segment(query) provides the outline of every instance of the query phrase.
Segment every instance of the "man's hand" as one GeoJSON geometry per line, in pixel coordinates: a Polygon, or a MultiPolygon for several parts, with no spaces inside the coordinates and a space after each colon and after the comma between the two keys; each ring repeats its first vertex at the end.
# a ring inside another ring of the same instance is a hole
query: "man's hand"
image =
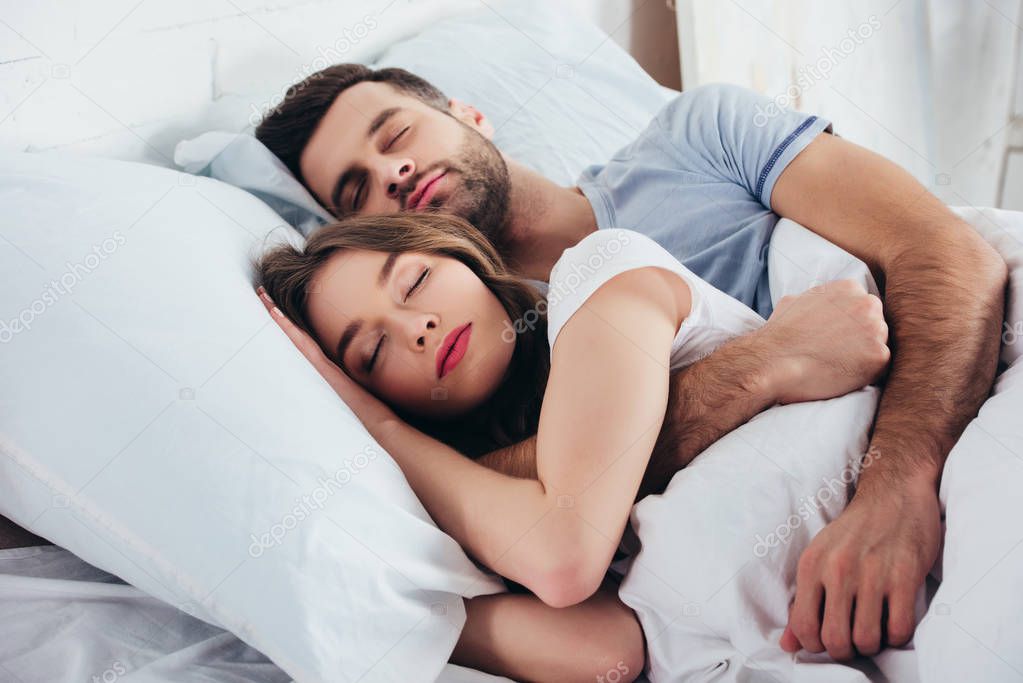
{"type": "Polygon", "coordinates": [[[765,347],[772,358],[772,374],[777,403],[791,403],[824,399],[840,396],[876,381],[887,367],[890,357],[888,346],[888,327],[884,318],[880,299],[867,293],[862,285],[852,280],[841,280],[817,286],[798,296],[787,296],[780,299],[769,321],[761,331],[765,347]]]}
{"type": "MultiPolygon", "coordinates": [[[[916,593],[936,559],[940,544],[940,508],[931,483],[926,482],[921,485],[907,484],[900,488],[901,496],[863,494],[855,497],[842,515],[817,535],[802,555],[798,564],[796,596],[780,644],[785,651],[796,652],[802,648],[815,653],[825,650],[836,660],[846,660],[856,655],[873,656],[884,646],[903,646],[910,640],[915,630],[914,606],[916,593]]],[[[884,458],[884,453],[871,452],[872,458],[884,458]]]]}

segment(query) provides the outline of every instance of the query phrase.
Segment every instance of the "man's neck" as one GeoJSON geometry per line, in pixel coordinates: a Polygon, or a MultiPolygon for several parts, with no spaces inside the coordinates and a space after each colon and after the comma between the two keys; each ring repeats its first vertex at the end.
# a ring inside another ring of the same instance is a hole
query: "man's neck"
{"type": "Polygon", "coordinates": [[[547,281],[551,270],[563,252],[597,229],[596,219],[589,201],[578,188],[560,186],[539,174],[506,157],[511,184],[509,212],[509,237],[504,255],[515,272],[526,277],[547,281]]]}

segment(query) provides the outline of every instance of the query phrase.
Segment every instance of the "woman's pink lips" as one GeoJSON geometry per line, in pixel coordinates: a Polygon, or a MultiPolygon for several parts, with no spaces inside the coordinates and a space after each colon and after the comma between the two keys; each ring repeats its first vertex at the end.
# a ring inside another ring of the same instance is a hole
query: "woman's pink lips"
{"type": "Polygon", "coordinates": [[[441,173],[427,183],[419,194],[411,197],[410,207],[414,210],[419,210],[427,206],[438,188],[439,181],[446,175],[446,171],[441,173]]]}
{"type": "Polygon", "coordinates": [[[454,369],[464,356],[468,347],[472,323],[470,322],[456,328],[449,332],[438,349],[436,356],[436,363],[438,379],[443,377],[454,369]]]}

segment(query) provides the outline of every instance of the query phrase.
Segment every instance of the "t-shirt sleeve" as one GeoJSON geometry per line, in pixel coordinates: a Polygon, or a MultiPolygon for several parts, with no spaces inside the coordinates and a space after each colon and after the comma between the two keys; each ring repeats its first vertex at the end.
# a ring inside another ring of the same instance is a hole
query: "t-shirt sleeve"
{"type": "Polygon", "coordinates": [[[819,117],[781,108],[771,99],[746,88],[725,84],[707,84],[682,93],[659,113],[656,119],[665,146],[673,150],[679,166],[692,172],[740,184],[766,208],[771,209],[771,196],[775,182],[790,162],[821,132],[831,132],[831,123],[819,117]]]}

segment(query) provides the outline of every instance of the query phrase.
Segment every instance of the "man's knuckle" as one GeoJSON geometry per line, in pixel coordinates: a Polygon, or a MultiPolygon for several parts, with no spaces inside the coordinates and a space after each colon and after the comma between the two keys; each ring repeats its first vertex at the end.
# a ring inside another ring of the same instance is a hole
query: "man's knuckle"
{"type": "Polygon", "coordinates": [[[855,304],[856,310],[863,316],[868,319],[874,318],[875,313],[875,309],[873,304],[869,295],[866,295],[861,297],[857,297],[855,304]]]}
{"type": "Polygon", "coordinates": [[[803,552],[797,563],[797,577],[800,578],[808,577],[815,574],[817,565],[817,553],[812,547],[803,552]]]}
{"type": "Polygon", "coordinates": [[[840,551],[835,553],[829,558],[828,569],[829,576],[834,580],[838,580],[848,578],[851,574],[854,568],[854,558],[847,552],[840,551]]]}
{"type": "Polygon", "coordinates": [[[809,642],[816,641],[819,627],[817,620],[808,614],[793,615],[790,624],[791,629],[804,646],[809,642]]]}
{"type": "Polygon", "coordinates": [[[822,641],[829,654],[835,659],[847,659],[851,654],[851,649],[849,640],[847,635],[832,628],[826,628],[822,633],[822,641]]]}
{"type": "Polygon", "coordinates": [[[893,616],[889,618],[888,627],[888,635],[889,643],[896,646],[901,646],[908,642],[913,634],[915,625],[911,617],[899,616],[893,616]]]}
{"type": "Polygon", "coordinates": [[[873,350],[873,360],[877,363],[883,366],[885,364],[890,360],[890,349],[886,344],[878,343],[873,350]]]}
{"type": "Polygon", "coordinates": [[[858,652],[863,655],[872,655],[877,653],[880,648],[880,634],[878,626],[862,627],[858,626],[854,628],[853,637],[853,642],[858,652]]]}

